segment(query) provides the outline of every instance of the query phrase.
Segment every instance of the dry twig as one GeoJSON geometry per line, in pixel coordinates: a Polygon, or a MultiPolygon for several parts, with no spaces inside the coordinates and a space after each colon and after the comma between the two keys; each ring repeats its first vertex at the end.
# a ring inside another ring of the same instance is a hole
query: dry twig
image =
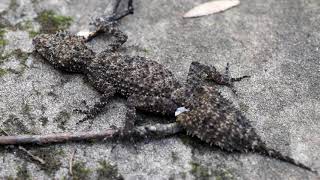
{"type": "Polygon", "coordinates": [[[36,161],[38,161],[41,165],[45,165],[46,163],[43,159],[35,155],[34,155],[29,151],[22,146],[18,146],[18,149],[24,152],[29,156],[36,161]]]}
{"type": "MultiPolygon", "coordinates": [[[[41,158],[33,154],[22,146],[21,147],[19,144],[18,149],[24,152],[30,157],[34,160],[39,162],[39,163],[43,165],[47,163],[41,158]]],[[[9,133],[4,130],[5,129],[0,128],[2,132],[6,135],[8,136],[0,136],[0,140],[1,138],[2,137],[8,137],[9,133]]]]}
{"type": "Polygon", "coordinates": [[[72,177],[73,175],[73,165],[74,157],[76,152],[76,148],[72,153],[69,161],[69,173],[72,177]]]}
{"type": "Polygon", "coordinates": [[[29,135],[7,136],[0,136],[0,145],[8,145],[31,144],[44,144],[59,143],[71,141],[80,141],[98,139],[109,139],[114,137],[118,137],[123,139],[130,136],[146,137],[149,136],[166,136],[175,134],[182,131],[182,128],[176,123],[171,123],[169,124],[158,124],[146,126],[139,126],[135,128],[131,131],[125,134],[122,133],[122,129],[107,129],[99,132],[95,131],[84,132],[74,133],[60,133],[44,135],[29,135]]]}

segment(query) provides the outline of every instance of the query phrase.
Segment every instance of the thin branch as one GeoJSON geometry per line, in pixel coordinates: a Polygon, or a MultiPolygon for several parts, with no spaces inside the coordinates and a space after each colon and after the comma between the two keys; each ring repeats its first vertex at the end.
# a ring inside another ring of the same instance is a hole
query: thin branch
{"type": "MultiPolygon", "coordinates": [[[[33,154],[28,150],[24,148],[25,147],[19,145],[18,148],[20,150],[24,152],[30,157],[34,160],[39,162],[39,163],[43,165],[47,163],[41,158],[33,154]]],[[[4,130],[5,129],[0,128],[2,132],[6,135],[9,135],[9,133],[4,130]]],[[[0,138],[2,137],[1,135],[0,138]]]]}
{"type": "Polygon", "coordinates": [[[0,145],[8,145],[31,144],[44,144],[59,143],[73,141],[79,141],[104,139],[104,140],[113,138],[114,137],[127,138],[125,137],[136,136],[144,137],[151,136],[167,136],[175,134],[182,131],[182,128],[176,123],[172,123],[168,124],[158,124],[146,126],[139,126],[135,128],[131,131],[127,133],[123,133],[123,129],[107,129],[99,132],[95,131],[84,132],[74,133],[59,133],[44,135],[29,135],[7,136],[0,136],[0,145]]]}

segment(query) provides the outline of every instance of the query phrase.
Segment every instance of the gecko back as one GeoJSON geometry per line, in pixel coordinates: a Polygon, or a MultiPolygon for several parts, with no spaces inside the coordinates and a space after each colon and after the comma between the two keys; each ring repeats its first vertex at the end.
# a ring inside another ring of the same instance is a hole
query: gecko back
{"type": "Polygon", "coordinates": [[[103,82],[108,84],[114,87],[118,93],[126,97],[133,95],[155,96],[164,97],[170,97],[171,93],[180,86],[179,82],[176,79],[173,74],[162,65],[155,61],[149,60],[143,57],[137,56],[130,56],[122,55],[116,52],[101,52],[89,65],[88,70],[88,74],[90,81],[92,81],[97,89],[101,91],[104,87],[98,83],[103,82]]]}

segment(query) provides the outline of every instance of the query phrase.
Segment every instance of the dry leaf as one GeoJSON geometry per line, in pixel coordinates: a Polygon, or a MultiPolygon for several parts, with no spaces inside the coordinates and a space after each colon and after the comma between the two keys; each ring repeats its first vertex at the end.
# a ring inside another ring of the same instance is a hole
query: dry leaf
{"type": "Polygon", "coordinates": [[[198,17],[207,15],[224,11],[240,4],[240,1],[238,0],[219,0],[217,1],[213,1],[201,4],[193,8],[184,15],[183,17],[186,18],[198,17]]]}

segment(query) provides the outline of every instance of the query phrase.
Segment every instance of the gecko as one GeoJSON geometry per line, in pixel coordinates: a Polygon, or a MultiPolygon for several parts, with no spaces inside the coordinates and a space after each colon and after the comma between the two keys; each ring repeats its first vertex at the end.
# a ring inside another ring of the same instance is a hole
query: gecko
{"type": "Polygon", "coordinates": [[[135,127],[136,111],[143,111],[167,116],[176,117],[176,121],[188,134],[195,136],[208,143],[230,152],[235,151],[246,153],[255,152],[287,162],[313,172],[311,168],[273,149],[267,147],[248,120],[229,100],[223,97],[217,89],[217,85],[223,85],[234,89],[234,83],[250,76],[244,76],[237,78],[230,78],[228,65],[225,73],[220,73],[213,65],[206,65],[195,61],[190,64],[186,82],[181,84],[170,71],[158,62],[139,56],[122,55],[118,50],[128,39],[127,35],[121,31],[117,26],[119,20],[133,12],[132,0],[128,0],[128,9],[119,13],[115,12],[112,16],[97,19],[93,24],[97,28],[95,32],[101,32],[116,37],[114,41],[103,51],[97,54],[86,45],[87,41],[95,37],[99,33],[92,33],[86,38],[66,32],[58,32],[54,34],[40,34],[33,39],[33,44],[37,53],[56,69],[62,71],[83,74],[88,78],[88,82],[101,94],[100,100],[87,110],[81,111],[87,115],[81,122],[93,118],[101,112],[113,96],[120,96],[126,99],[127,108],[123,132],[125,134],[135,127]]]}

